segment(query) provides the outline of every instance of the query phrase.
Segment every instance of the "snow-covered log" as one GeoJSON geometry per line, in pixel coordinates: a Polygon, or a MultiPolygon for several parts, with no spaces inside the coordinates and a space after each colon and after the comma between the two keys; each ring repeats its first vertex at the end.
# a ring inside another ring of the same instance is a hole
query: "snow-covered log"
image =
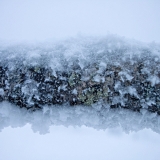
{"type": "Polygon", "coordinates": [[[0,68],[0,101],[8,101],[18,106],[33,110],[41,109],[45,105],[63,104],[66,103],[76,107],[76,105],[91,106],[99,102],[103,104],[107,108],[124,108],[139,112],[143,109],[160,114],[160,49],[159,45],[153,44],[143,44],[139,42],[129,41],[119,38],[111,37],[104,38],[71,39],[67,41],[61,42],[48,47],[34,46],[26,46],[22,45],[16,46],[1,47],[0,68]]]}

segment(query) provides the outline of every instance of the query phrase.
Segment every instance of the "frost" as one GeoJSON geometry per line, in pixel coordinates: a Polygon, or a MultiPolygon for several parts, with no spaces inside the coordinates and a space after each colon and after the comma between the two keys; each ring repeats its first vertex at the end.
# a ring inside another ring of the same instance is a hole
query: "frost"
{"type": "Polygon", "coordinates": [[[110,36],[106,37],[78,37],[54,43],[29,46],[24,44],[0,47],[0,101],[4,102],[0,104],[0,127],[1,129],[7,126],[20,126],[30,122],[34,131],[39,131],[42,133],[49,132],[49,125],[63,125],[67,126],[71,125],[76,126],[86,125],[98,129],[104,129],[121,124],[127,131],[134,130],[133,125],[134,123],[138,124],[136,130],[141,129],[145,127],[150,128],[159,133],[159,117],[156,115],[160,114],[160,98],[159,94],[160,88],[160,45],[145,44],[115,36],[110,36]],[[122,108],[132,109],[132,111],[127,111],[122,108]],[[155,114],[149,113],[147,111],[155,112],[155,114]],[[10,101],[12,105],[6,102],[5,101],[10,101]],[[139,112],[134,113],[135,110],[139,112]]]}
{"type": "Polygon", "coordinates": [[[116,82],[114,87],[116,91],[118,89],[120,85],[121,85],[119,81],[117,82],[116,82]]]}
{"type": "MultiPolygon", "coordinates": [[[[119,72],[119,75],[122,76],[123,75],[127,80],[131,81],[133,78],[134,77],[130,75],[126,72],[119,72]]],[[[123,80],[124,82],[124,79],[123,80]]]]}
{"type": "Polygon", "coordinates": [[[4,91],[3,88],[0,88],[0,95],[3,96],[4,95],[4,91]]]}
{"type": "Polygon", "coordinates": [[[77,95],[77,90],[75,89],[71,92],[76,95],[77,95]]]}
{"type": "Polygon", "coordinates": [[[94,128],[98,130],[100,129],[104,130],[108,128],[121,127],[124,132],[128,133],[131,131],[137,131],[141,130],[145,128],[149,128],[156,132],[160,134],[160,117],[154,113],[150,113],[146,110],[142,109],[141,114],[139,113],[123,109],[120,110],[110,109],[106,106],[99,103],[92,105],[92,107],[83,107],[81,106],[73,107],[66,105],[60,106],[56,105],[48,106],[44,106],[43,109],[35,112],[30,112],[23,108],[18,108],[18,107],[7,102],[2,102],[4,103],[0,103],[0,131],[6,127],[10,126],[14,128],[17,127],[21,127],[27,124],[31,124],[34,132],[38,132],[41,134],[45,134],[49,132],[50,126],[55,125],[72,126],[76,127],[77,126],[81,126],[85,125],[85,126],[94,128]]]}
{"type": "Polygon", "coordinates": [[[134,96],[138,97],[136,89],[132,87],[128,87],[128,92],[132,95],[136,95],[134,96]]]}
{"type": "Polygon", "coordinates": [[[101,81],[101,77],[98,75],[97,75],[93,78],[95,82],[100,82],[101,81]]]}
{"type": "Polygon", "coordinates": [[[150,81],[152,86],[154,86],[156,84],[160,83],[160,79],[156,76],[150,76],[148,79],[148,81],[150,81]]]}

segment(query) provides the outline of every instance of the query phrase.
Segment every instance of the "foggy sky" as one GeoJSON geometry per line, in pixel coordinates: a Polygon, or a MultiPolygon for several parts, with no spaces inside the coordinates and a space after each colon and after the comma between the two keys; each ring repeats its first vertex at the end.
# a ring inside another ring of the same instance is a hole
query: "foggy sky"
{"type": "Polygon", "coordinates": [[[0,40],[7,40],[20,41],[24,40],[31,41],[42,41],[50,39],[55,39],[64,38],[72,36],[76,36],[77,34],[88,35],[106,35],[109,33],[127,37],[146,42],[152,42],[150,41],[160,42],[160,35],[159,31],[160,27],[160,0],[133,0],[135,1],[127,0],[75,0],[77,1],[71,0],[33,0],[35,1],[29,0],[25,1],[19,0],[0,0],[0,40]]]}

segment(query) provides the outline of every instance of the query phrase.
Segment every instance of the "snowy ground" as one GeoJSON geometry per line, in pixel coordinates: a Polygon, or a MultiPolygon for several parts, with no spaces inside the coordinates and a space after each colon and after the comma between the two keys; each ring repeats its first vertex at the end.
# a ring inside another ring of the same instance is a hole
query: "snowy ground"
{"type": "Polygon", "coordinates": [[[128,160],[142,159],[144,158],[150,160],[159,160],[160,153],[159,150],[160,138],[159,134],[154,132],[149,129],[145,129],[137,132],[132,132],[129,134],[125,133],[119,128],[108,129],[104,131],[100,130],[98,131],[94,129],[83,126],[74,128],[75,127],[52,126],[50,129],[50,133],[46,135],[40,135],[37,133],[33,133],[29,124],[21,128],[16,128],[14,129],[10,127],[4,129],[0,136],[1,141],[0,145],[1,157],[6,160],[17,160],[21,159],[28,160],[28,159],[33,160],[37,159],[42,160],[46,159],[48,160],[57,159],[55,160],[70,159],[75,159],[79,160],[84,159],[90,159],[95,160],[99,159],[104,160],[108,159],[111,160],[116,160],[123,159],[128,160]]]}
{"type": "Polygon", "coordinates": [[[32,160],[36,159],[43,160],[45,159],[50,160],[55,159],[59,160],[64,159],[91,159],[95,160],[99,159],[104,160],[108,159],[112,160],[127,159],[142,159],[143,157],[147,157],[147,159],[151,159],[158,160],[160,155],[159,149],[160,139],[160,118],[153,114],[146,112],[142,115],[133,111],[125,110],[101,110],[101,107],[96,106],[96,108],[85,108],[81,106],[77,107],[60,106],[44,107],[43,111],[38,111],[30,114],[26,109],[21,109],[7,102],[2,102],[0,109],[0,138],[1,142],[0,144],[1,158],[8,160],[18,160],[16,159],[32,160]]]}

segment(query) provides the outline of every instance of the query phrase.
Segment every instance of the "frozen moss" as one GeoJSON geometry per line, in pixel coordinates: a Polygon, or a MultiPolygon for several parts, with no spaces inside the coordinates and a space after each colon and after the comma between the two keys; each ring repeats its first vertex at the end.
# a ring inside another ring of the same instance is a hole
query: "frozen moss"
{"type": "Polygon", "coordinates": [[[91,93],[87,93],[87,98],[84,104],[89,105],[93,104],[95,99],[95,96],[91,93]]]}
{"type": "Polygon", "coordinates": [[[80,77],[77,73],[73,72],[72,72],[69,78],[68,82],[71,87],[74,87],[77,83],[78,85],[79,80],[80,82],[80,77]]]}
{"type": "Polygon", "coordinates": [[[86,98],[86,96],[85,95],[81,93],[81,94],[78,95],[78,99],[83,102],[85,102],[86,98]]]}

